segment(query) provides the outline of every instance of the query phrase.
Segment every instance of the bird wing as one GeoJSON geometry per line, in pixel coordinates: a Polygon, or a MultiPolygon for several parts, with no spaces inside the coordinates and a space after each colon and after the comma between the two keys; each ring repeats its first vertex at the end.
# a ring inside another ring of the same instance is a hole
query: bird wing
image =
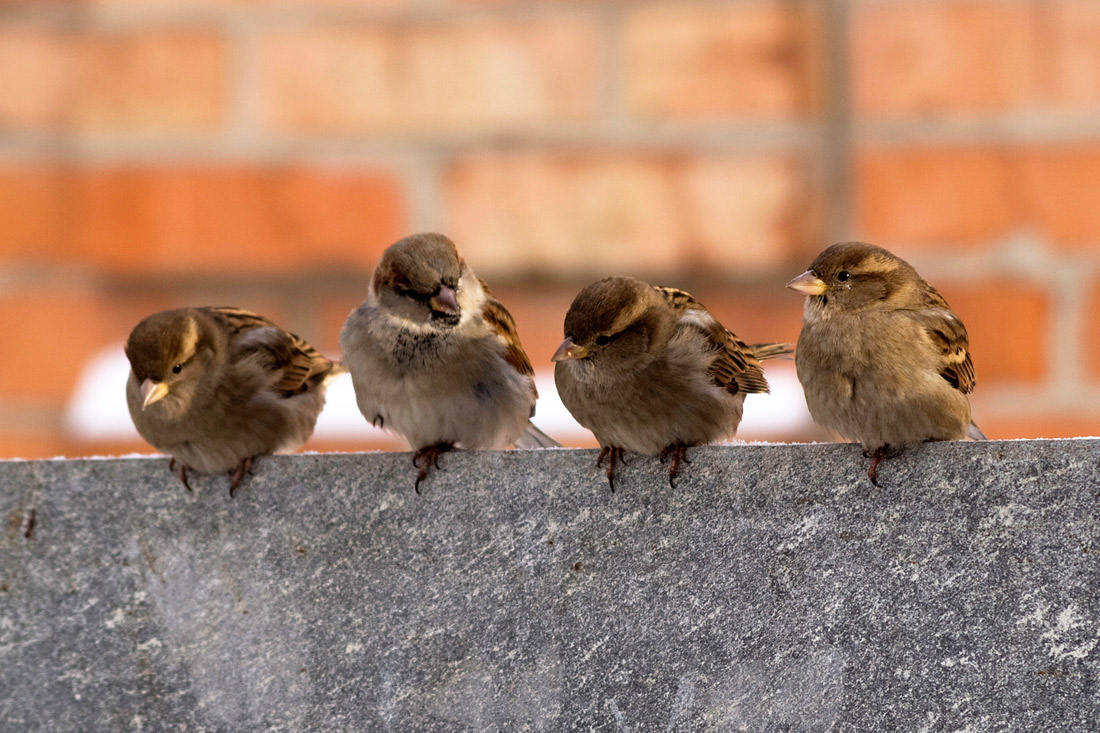
{"type": "Polygon", "coordinates": [[[343,365],[327,358],[300,337],[282,329],[268,319],[247,310],[229,307],[217,307],[204,309],[224,324],[229,338],[231,361],[238,362],[244,359],[257,359],[271,378],[269,385],[272,390],[292,394],[305,391],[320,384],[328,377],[344,371],[343,365]]]}
{"type": "Polygon", "coordinates": [[[685,291],[669,287],[655,287],[678,314],[680,326],[694,328],[705,336],[710,351],[717,352],[706,372],[718,386],[733,394],[740,392],[753,393],[768,392],[769,388],[759,364],[761,359],[779,356],[769,347],[782,345],[759,345],[750,347],[724,326],[700,303],[685,291]]]}
{"type": "MultiPolygon", "coordinates": [[[[483,317],[494,334],[503,340],[506,347],[504,357],[507,363],[522,375],[534,377],[534,369],[520,342],[515,321],[509,312],[493,295],[484,281],[479,279],[486,296],[486,301],[483,307],[483,317]]],[[[532,389],[537,398],[537,392],[532,378],[532,389]]]]}
{"type": "Polygon", "coordinates": [[[976,383],[974,368],[969,349],[968,336],[964,325],[950,309],[944,298],[929,285],[923,296],[920,308],[912,311],[914,317],[939,352],[940,358],[939,374],[954,387],[964,394],[972,393],[976,383]]]}

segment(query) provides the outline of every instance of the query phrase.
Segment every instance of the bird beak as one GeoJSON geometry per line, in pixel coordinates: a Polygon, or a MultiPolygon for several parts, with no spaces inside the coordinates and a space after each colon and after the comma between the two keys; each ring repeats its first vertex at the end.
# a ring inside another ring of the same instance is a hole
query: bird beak
{"type": "Polygon", "coordinates": [[[140,392],[142,399],[142,409],[144,410],[152,404],[162,399],[168,394],[169,390],[168,386],[163,382],[155,382],[150,379],[144,379],[140,386],[140,392]]]}
{"type": "Polygon", "coordinates": [[[429,305],[433,311],[440,312],[449,315],[460,315],[460,310],[454,289],[445,285],[441,285],[439,292],[430,298],[429,305]]]}
{"type": "Polygon", "coordinates": [[[805,294],[816,296],[824,294],[826,290],[826,284],[810,269],[786,283],[786,287],[805,294]]]}
{"type": "Polygon", "coordinates": [[[566,338],[553,354],[551,361],[556,362],[571,360],[582,359],[588,356],[589,352],[587,348],[574,343],[571,338],[566,338]]]}

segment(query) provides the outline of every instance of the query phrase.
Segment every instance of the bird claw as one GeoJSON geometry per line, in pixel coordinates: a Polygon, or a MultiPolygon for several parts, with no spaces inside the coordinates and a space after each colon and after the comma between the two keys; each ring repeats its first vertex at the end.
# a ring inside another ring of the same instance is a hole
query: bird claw
{"type": "Polygon", "coordinates": [[[414,452],[413,459],[413,463],[414,467],[418,468],[418,474],[414,485],[415,493],[420,494],[421,492],[419,487],[421,483],[428,475],[432,468],[440,469],[439,460],[442,454],[453,449],[453,444],[447,443],[440,443],[421,448],[414,452]]]}
{"type": "Polygon", "coordinates": [[[241,484],[246,474],[250,476],[253,475],[252,472],[254,457],[248,457],[242,461],[231,475],[230,479],[229,494],[232,499],[235,495],[235,491],[241,484]]]}
{"type": "Polygon", "coordinates": [[[874,451],[871,455],[871,462],[867,472],[870,480],[874,486],[878,487],[878,468],[880,463],[886,456],[886,446],[881,446],[874,451]]]}
{"type": "Polygon", "coordinates": [[[605,446],[601,448],[597,461],[596,467],[601,468],[605,458],[609,461],[606,472],[611,492],[615,491],[614,483],[616,464],[621,463],[626,466],[628,464],[624,459],[624,449],[619,447],[605,446]]]}
{"type": "Polygon", "coordinates": [[[662,452],[660,459],[662,464],[668,462],[671,458],[671,463],[669,473],[669,483],[671,488],[675,488],[675,480],[678,476],[681,463],[691,463],[687,456],[688,445],[677,443],[666,447],[662,452]]]}
{"type": "MultiPolygon", "coordinates": [[[[187,467],[181,462],[179,465],[179,469],[178,476],[185,487],[188,491],[194,493],[189,483],[187,472],[187,467]]],[[[169,466],[170,471],[175,472],[177,462],[175,458],[171,458],[169,466]]]]}

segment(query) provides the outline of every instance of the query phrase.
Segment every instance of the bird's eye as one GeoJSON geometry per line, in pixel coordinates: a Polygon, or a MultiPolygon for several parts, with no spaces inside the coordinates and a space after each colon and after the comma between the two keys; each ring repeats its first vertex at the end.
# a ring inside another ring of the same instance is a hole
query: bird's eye
{"type": "Polygon", "coordinates": [[[837,281],[843,282],[849,280],[851,276],[850,272],[841,270],[837,275],[837,281]]]}
{"type": "Polygon", "coordinates": [[[602,334],[597,337],[595,341],[598,345],[602,346],[608,344],[611,340],[609,336],[605,334],[602,334]]]}
{"type": "Polygon", "coordinates": [[[172,368],[173,375],[174,374],[179,374],[182,370],[182,364],[175,364],[172,368]]]}

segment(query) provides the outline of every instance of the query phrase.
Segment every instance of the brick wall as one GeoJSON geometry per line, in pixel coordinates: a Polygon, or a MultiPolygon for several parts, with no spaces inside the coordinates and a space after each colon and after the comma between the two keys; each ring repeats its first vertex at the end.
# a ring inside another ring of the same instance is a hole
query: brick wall
{"type": "MultiPolygon", "coordinates": [[[[690,288],[746,340],[796,339],[802,302],[781,286],[829,242],[856,237],[881,244],[912,260],[942,291],[968,324],[979,378],[974,414],[990,437],[1068,436],[1100,433],[1100,5],[1094,0],[657,0],[644,3],[489,0],[39,0],[0,8],[0,456],[41,456],[145,449],[139,441],[79,440],[65,429],[65,407],[89,358],[116,345],[147,312],[183,304],[234,304],[267,314],[334,355],[339,324],[361,297],[378,252],[405,233],[433,228],[449,233],[515,314],[531,359],[545,371],[575,290],[597,276],[621,272],[690,288]]],[[[315,441],[315,449],[369,446],[315,441]]]]}

